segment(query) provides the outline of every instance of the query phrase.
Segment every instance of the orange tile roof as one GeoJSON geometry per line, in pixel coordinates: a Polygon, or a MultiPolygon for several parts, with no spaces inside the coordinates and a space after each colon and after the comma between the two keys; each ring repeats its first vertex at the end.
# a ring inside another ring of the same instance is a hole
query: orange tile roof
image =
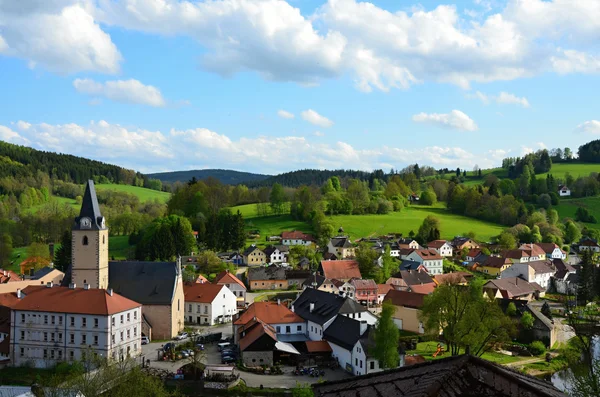
{"type": "Polygon", "coordinates": [[[106,290],[100,289],[92,289],[60,287],[30,286],[23,290],[25,297],[19,300],[12,308],[13,310],[34,311],[98,315],[109,315],[140,307],[140,304],[115,293],[111,297],[106,290]]]}
{"type": "Polygon", "coordinates": [[[438,249],[442,247],[443,245],[447,243],[447,241],[445,240],[435,240],[428,243],[427,242],[427,247],[430,248],[434,248],[438,249]]]}
{"type": "Polygon", "coordinates": [[[277,339],[275,331],[271,326],[259,320],[256,325],[255,323],[253,326],[239,342],[240,350],[243,351],[263,335],[266,334],[276,342],[277,342],[277,339]]]}
{"type": "Polygon", "coordinates": [[[424,295],[413,292],[392,290],[385,295],[384,301],[390,302],[394,305],[403,307],[416,308],[418,309],[422,307],[424,303],[424,295]]]}
{"type": "Polygon", "coordinates": [[[392,285],[390,284],[378,284],[378,295],[384,294],[388,294],[386,293],[390,291],[388,290],[394,289],[392,285]]]}
{"type": "Polygon", "coordinates": [[[436,284],[434,283],[428,283],[430,284],[417,285],[413,285],[409,286],[410,290],[415,293],[420,294],[426,295],[431,294],[435,290],[436,284]]]}
{"type": "Polygon", "coordinates": [[[424,260],[436,260],[443,259],[443,257],[436,251],[432,249],[424,249],[422,250],[415,250],[416,253],[424,260]]]}
{"type": "Polygon", "coordinates": [[[314,239],[313,235],[302,233],[304,232],[293,230],[295,231],[287,232],[282,232],[281,237],[283,239],[302,240],[309,241],[313,241],[314,239]]]}
{"type": "Polygon", "coordinates": [[[11,270],[8,270],[0,269],[0,284],[4,284],[9,282],[13,282],[22,281],[21,277],[15,272],[11,270]]]}
{"type": "Polygon", "coordinates": [[[323,276],[330,279],[348,280],[352,278],[362,279],[357,260],[332,260],[330,261],[321,261],[321,265],[323,272],[323,276]]]}
{"type": "Polygon", "coordinates": [[[16,293],[14,292],[10,292],[8,293],[4,293],[0,294],[0,306],[2,306],[10,308],[14,306],[19,300],[16,293]]]}
{"type": "Polygon", "coordinates": [[[198,283],[207,283],[209,282],[207,278],[200,274],[199,274],[195,282],[198,283]]]}
{"type": "Polygon", "coordinates": [[[223,285],[206,283],[195,283],[193,284],[188,284],[184,285],[185,302],[210,303],[212,302],[224,287],[223,285]]]}
{"type": "Polygon", "coordinates": [[[246,289],[246,287],[241,280],[238,279],[235,275],[231,273],[227,270],[228,271],[223,271],[216,276],[214,283],[217,284],[231,284],[236,283],[245,289],[246,289]]]}
{"type": "Polygon", "coordinates": [[[244,325],[256,318],[268,324],[300,323],[305,321],[299,316],[284,305],[273,302],[255,302],[248,307],[248,308],[234,323],[234,325],[244,325]]]}
{"type": "Polygon", "coordinates": [[[305,341],[307,350],[309,353],[326,352],[332,352],[332,351],[331,347],[328,342],[321,340],[323,341],[305,341]]]}

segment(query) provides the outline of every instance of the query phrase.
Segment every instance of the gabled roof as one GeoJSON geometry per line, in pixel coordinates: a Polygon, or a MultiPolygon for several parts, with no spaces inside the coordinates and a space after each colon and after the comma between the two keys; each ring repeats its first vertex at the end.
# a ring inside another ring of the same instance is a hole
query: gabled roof
{"type": "Polygon", "coordinates": [[[331,346],[327,343],[328,342],[323,340],[321,341],[305,341],[307,352],[311,353],[332,352],[331,346]]]}
{"type": "Polygon", "coordinates": [[[314,237],[312,235],[303,233],[304,232],[293,230],[295,231],[287,232],[282,232],[281,237],[283,239],[295,240],[314,241],[314,237]]]}
{"type": "Polygon", "coordinates": [[[260,320],[267,324],[288,323],[300,323],[304,321],[299,315],[293,312],[283,304],[279,304],[275,302],[253,302],[248,308],[238,319],[234,321],[234,325],[242,325],[246,324],[255,318],[260,320]]]}
{"type": "Polygon", "coordinates": [[[472,257],[474,258],[478,256],[482,253],[481,249],[477,248],[472,248],[474,249],[470,249],[466,256],[472,257]]]}
{"type": "Polygon", "coordinates": [[[75,221],[73,225],[73,230],[81,230],[81,225],[80,220],[83,218],[89,218],[91,222],[91,227],[85,230],[101,230],[106,229],[106,225],[101,224],[102,217],[96,194],[93,180],[88,180],[82,202],[79,217],[75,218],[75,221]]]}
{"type": "Polygon", "coordinates": [[[361,322],[343,315],[338,315],[332,323],[327,328],[323,333],[323,339],[328,341],[348,350],[352,350],[354,346],[361,336],[360,328],[361,322]]]}
{"type": "Polygon", "coordinates": [[[433,280],[429,274],[424,271],[401,271],[392,276],[395,278],[401,278],[408,286],[426,284],[435,284],[433,280]]]}
{"type": "Polygon", "coordinates": [[[253,252],[257,250],[261,252],[264,252],[254,245],[251,245],[251,246],[245,249],[242,254],[243,256],[247,256],[253,252]]]}
{"type": "Polygon", "coordinates": [[[185,302],[208,303],[212,303],[219,293],[226,287],[223,285],[218,284],[202,283],[194,283],[192,284],[185,284],[184,287],[185,302]]]}
{"type": "Polygon", "coordinates": [[[579,246],[598,247],[598,243],[595,240],[588,237],[585,237],[581,239],[579,243],[579,246]]]}
{"type": "Polygon", "coordinates": [[[4,293],[0,294],[0,307],[6,307],[10,308],[14,306],[15,304],[19,302],[16,292],[7,292],[9,293],[4,293]]]}
{"type": "Polygon", "coordinates": [[[144,305],[170,305],[174,297],[179,277],[179,268],[177,262],[156,262],[116,261],[114,262],[109,262],[109,285],[115,292],[144,305]]]}
{"type": "Polygon", "coordinates": [[[420,267],[424,265],[420,262],[405,259],[403,260],[402,260],[399,266],[399,270],[418,270],[419,266],[420,267]]]}
{"type": "Polygon", "coordinates": [[[329,280],[320,275],[316,274],[317,275],[312,275],[305,280],[302,284],[304,286],[318,288],[327,280],[329,280]],[[316,285],[312,286],[314,282],[316,285]]]}
{"type": "Polygon", "coordinates": [[[343,280],[353,278],[362,278],[359,268],[358,262],[355,260],[332,260],[330,261],[321,261],[320,269],[322,274],[326,277],[332,279],[338,279],[343,280]]]}
{"type": "Polygon", "coordinates": [[[239,340],[240,351],[244,351],[257,340],[265,334],[275,342],[277,342],[277,339],[275,331],[271,326],[261,321],[257,321],[257,324],[251,327],[244,337],[239,340]]]}
{"type": "Polygon", "coordinates": [[[370,289],[371,290],[377,290],[377,285],[374,280],[370,279],[358,279],[354,278],[350,280],[350,284],[354,286],[356,290],[370,289]]]}
{"type": "Polygon", "coordinates": [[[444,258],[436,251],[432,249],[421,249],[413,251],[424,260],[440,260],[444,258]]]}
{"type": "Polygon", "coordinates": [[[248,269],[248,281],[250,282],[256,280],[286,280],[286,272],[285,268],[274,265],[270,266],[266,267],[261,266],[248,269]]]}
{"type": "Polygon", "coordinates": [[[418,309],[422,307],[424,303],[424,297],[425,295],[417,293],[405,291],[391,290],[384,296],[384,301],[390,301],[393,305],[418,309]]]}
{"type": "Polygon", "coordinates": [[[437,285],[434,283],[427,283],[429,284],[417,285],[412,285],[408,287],[409,291],[412,292],[425,295],[428,295],[433,293],[437,285]]]}
{"type": "MultiPolygon", "coordinates": [[[[557,244],[553,243],[535,243],[535,245],[542,249],[546,254],[552,254],[555,249],[560,249],[560,248],[557,244]]],[[[561,252],[564,252],[562,249],[561,250],[561,252]]]]}
{"type": "Polygon", "coordinates": [[[208,279],[201,274],[198,274],[195,281],[197,283],[207,283],[209,282],[208,279]]]}
{"type": "Polygon", "coordinates": [[[427,242],[427,247],[430,248],[438,249],[448,243],[446,240],[435,240],[428,243],[427,242]]]}
{"type": "Polygon", "coordinates": [[[556,271],[551,266],[549,261],[544,260],[542,261],[532,261],[528,263],[530,267],[534,270],[536,274],[544,274],[549,273],[554,274],[556,271]]]}
{"type": "Polygon", "coordinates": [[[455,247],[460,247],[467,243],[471,242],[472,243],[478,245],[475,241],[467,237],[457,236],[451,241],[451,245],[455,247]]]}
{"type": "Polygon", "coordinates": [[[30,279],[36,280],[40,279],[49,274],[53,272],[53,271],[57,271],[58,273],[58,270],[54,268],[49,266],[46,266],[34,272],[34,274],[32,278],[30,279]]]}
{"type": "Polygon", "coordinates": [[[448,284],[462,284],[467,283],[467,281],[463,274],[456,272],[458,273],[449,273],[434,275],[433,277],[434,281],[437,285],[448,284]]]}
{"type": "Polygon", "coordinates": [[[533,284],[526,281],[520,278],[516,277],[512,277],[510,278],[504,278],[491,280],[484,284],[483,288],[495,288],[499,290],[504,298],[510,299],[535,293],[537,289],[533,284]]]}
{"type": "Polygon", "coordinates": [[[352,243],[348,237],[332,237],[330,241],[333,247],[340,248],[348,248],[352,247],[352,243]]]}
{"type": "Polygon", "coordinates": [[[546,254],[545,250],[541,247],[535,244],[523,244],[518,248],[527,252],[531,256],[543,256],[546,254]]]}
{"type": "Polygon", "coordinates": [[[518,249],[512,249],[514,250],[509,250],[505,251],[502,253],[502,257],[507,258],[516,259],[527,258],[531,256],[529,251],[518,249]]]}
{"type": "Polygon", "coordinates": [[[245,289],[246,289],[246,287],[241,280],[240,280],[232,273],[231,273],[227,270],[218,274],[214,281],[215,284],[237,284],[245,289]]]}
{"type": "Polygon", "coordinates": [[[481,266],[500,269],[504,266],[510,266],[512,265],[512,261],[510,259],[506,258],[497,257],[489,256],[481,265],[481,266]]]}
{"type": "Polygon", "coordinates": [[[350,298],[345,298],[344,302],[340,307],[338,311],[339,314],[349,314],[360,313],[368,311],[366,307],[360,304],[355,300],[350,298]]]}
{"type": "Polygon", "coordinates": [[[110,315],[133,309],[142,305],[113,292],[112,297],[106,290],[100,289],[69,288],[67,287],[28,286],[22,292],[26,295],[14,305],[11,310],[62,313],[84,314],[95,315],[110,315]]]}
{"type": "Polygon", "coordinates": [[[21,277],[18,274],[11,270],[8,270],[0,269],[0,284],[4,284],[6,283],[13,282],[22,281],[21,277]]]}
{"type": "Polygon", "coordinates": [[[460,355],[441,359],[361,376],[356,376],[349,379],[314,384],[313,388],[315,397],[365,397],[388,396],[421,397],[452,397],[457,396],[478,397],[482,396],[493,397],[510,397],[517,396],[540,397],[566,397],[566,395],[548,382],[507,368],[470,355],[460,355]]]}
{"type": "Polygon", "coordinates": [[[311,288],[308,288],[304,290],[292,304],[293,309],[295,313],[305,320],[308,320],[320,325],[323,324],[338,314],[342,306],[348,298],[344,298],[338,295],[311,288]],[[310,309],[311,303],[314,304],[312,312],[310,309]]]}
{"type": "Polygon", "coordinates": [[[399,238],[397,242],[400,245],[408,245],[414,242],[415,242],[415,240],[411,238],[399,238]]]}
{"type": "Polygon", "coordinates": [[[392,285],[390,284],[377,284],[378,290],[378,295],[384,295],[388,293],[389,291],[394,289],[392,285]]]}
{"type": "Polygon", "coordinates": [[[567,274],[571,274],[576,272],[575,268],[569,264],[565,263],[562,259],[553,259],[552,262],[553,266],[556,268],[556,272],[554,276],[556,278],[560,279],[564,279],[567,274]]]}

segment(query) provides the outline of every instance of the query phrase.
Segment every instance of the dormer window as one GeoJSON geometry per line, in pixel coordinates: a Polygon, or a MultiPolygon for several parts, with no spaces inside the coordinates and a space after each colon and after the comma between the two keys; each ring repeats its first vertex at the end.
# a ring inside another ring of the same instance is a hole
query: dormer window
{"type": "Polygon", "coordinates": [[[80,220],[80,225],[81,229],[91,229],[91,222],[90,218],[85,217],[80,220]]]}

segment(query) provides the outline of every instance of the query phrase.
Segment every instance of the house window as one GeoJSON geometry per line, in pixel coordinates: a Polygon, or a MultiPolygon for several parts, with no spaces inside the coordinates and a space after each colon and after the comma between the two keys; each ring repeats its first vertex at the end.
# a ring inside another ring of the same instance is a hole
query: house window
{"type": "Polygon", "coordinates": [[[75,343],[75,335],[71,333],[70,336],[70,343],[73,344],[75,343]]]}
{"type": "Polygon", "coordinates": [[[112,344],[116,343],[115,342],[115,334],[112,334],[112,344]]]}
{"type": "Polygon", "coordinates": [[[134,337],[137,336],[137,327],[134,327],[133,329],[134,333],[134,337]]]}
{"type": "Polygon", "coordinates": [[[197,305],[197,313],[201,313],[201,306],[199,305],[197,305]]]}
{"type": "Polygon", "coordinates": [[[54,350],[50,350],[50,354],[52,360],[53,359],[55,358],[55,352],[54,350]]]}
{"type": "Polygon", "coordinates": [[[82,344],[86,344],[87,342],[87,336],[88,335],[84,334],[82,336],[82,344]]]}
{"type": "Polygon", "coordinates": [[[84,316],[82,319],[82,327],[86,327],[87,325],[87,320],[84,316]]]}
{"type": "Polygon", "coordinates": [[[123,324],[124,322],[124,316],[122,315],[120,315],[120,324],[123,324]]]}
{"type": "Polygon", "coordinates": [[[94,320],[94,326],[96,329],[99,325],[99,320],[100,319],[96,318],[94,320]]]}
{"type": "Polygon", "coordinates": [[[127,313],[127,322],[130,322],[130,313],[127,313]]]}
{"type": "Polygon", "coordinates": [[[137,320],[137,310],[133,312],[134,314],[134,320],[137,320]]]}
{"type": "Polygon", "coordinates": [[[55,322],[55,317],[53,314],[51,317],[51,324],[53,324],[54,326],[55,322]]]}
{"type": "Polygon", "coordinates": [[[43,358],[46,359],[47,359],[48,353],[47,354],[47,349],[43,349],[43,358]]]}
{"type": "Polygon", "coordinates": [[[208,314],[208,305],[205,305],[204,308],[204,314],[208,314]]]}
{"type": "Polygon", "coordinates": [[[120,340],[123,341],[124,339],[124,333],[122,330],[120,333],[120,340]]]}
{"type": "Polygon", "coordinates": [[[62,333],[59,333],[58,336],[59,341],[62,341],[62,333]]]}
{"type": "Polygon", "coordinates": [[[177,309],[179,312],[180,308],[180,299],[178,299],[178,307],[177,309]]]}
{"type": "Polygon", "coordinates": [[[130,339],[130,331],[128,328],[127,333],[127,339],[130,339]]]}
{"type": "Polygon", "coordinates": [[[189,304],[188,307],[188,312],[192,312],[192,304],[189,304]]]}
{"type": "Polygon", "coordinates": [[[87,246],[88,244],[88,237],[86,236],[84,236],[82,241],[82,245],[87,246]]]}
{"type": "Polygon", "coordinates": [[[58,350],[58,359],[61,360],[62,360],[62,350],[58,350]]]}
{"type": "Polygon", "coordinates": [[[355,366],[358,366],[358,360],[359,359],[355,358],[355,366]]]}
{"type": "Polygon", "coordinates": [[[364,361],[360,360],[360,368],[364,367],[363,366],[363,362],[364,361]]]}
{"type": "Polygon", "coordinates": [[[94,345],[98,345],[98,336],[96,335],[94,335],[94,345]]]}
{"type": "Polygon", "coordinates": [[[44,324],[48,324],[48,315],[44,315],[44,324]]]}
{"type": "Polygon", "coordinates": [[[47,342],[48,340],[48,333],[46,332],[43,333],[44,339],[44,341],[47,342]]]}
{"type": "Polygon", "coordinates": [[[276,326],[276,332],[279,333],[281,332],[280,326],[276,326]]]}
{"type": "Polygon", "coordinates": [[[115,317],[112,317],[112,326],[115,326],[115,317]]]}
{"type": "Polygon", "coordinates": [[[301,325],[298,325],[297,327],[297,331],[301,331],[302,329],[301,325]]]}
{"type": "Polygon", "coordinates": [[[24,323],[25,321],[25,314],[21,314],[21,322],[24,323]]]}
{"type": "Polygon", "coordinates": [[[374,361],[371,361],[370,364],[370,368],[371,370],[375,369],[374,363],[375,365],[374,361]]]}
{"type": "Polygon", "coordinates": [[[21,340],[25,340],[25,331],[21,331],[21,340]]]}
{"type": "Polygon", "coordinates": [[[74,327],[75,325],[75,319],[74,317],[70,317],[71,321],[70,320],[71,324],[71,327],[74,327]]]}
{"type": "Polygon", "coordinates": [[[291,331],[291,327],[290,326],[286,326],[286,333],[290,333],[291,331]]]}
{"type": "Polygon", "coordinates": [[[69,353],[70,357],[70,360],[73,360],[74,358],[74,351],[70,351],[69,353]]]}

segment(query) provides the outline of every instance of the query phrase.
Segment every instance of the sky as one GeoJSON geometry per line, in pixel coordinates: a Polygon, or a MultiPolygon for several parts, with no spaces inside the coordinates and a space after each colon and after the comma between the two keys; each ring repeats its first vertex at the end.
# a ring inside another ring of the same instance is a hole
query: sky
{"type": "Polygon", "coordinates": [[[353,0],[223,0],[201,1],[159,0],[0,0],[0,139],[49,151],[67,153],[112,163],[143,172],[217,168],[272,174],[306,168],[399,169],[414,163],[441,168],[486,168],[499,166],[503,157],[518,156],[543,148],[568,147],[574,149],[600,135],[600,0],[458,0],[438,1],[384,0],[368,2],[353,0]]]}

